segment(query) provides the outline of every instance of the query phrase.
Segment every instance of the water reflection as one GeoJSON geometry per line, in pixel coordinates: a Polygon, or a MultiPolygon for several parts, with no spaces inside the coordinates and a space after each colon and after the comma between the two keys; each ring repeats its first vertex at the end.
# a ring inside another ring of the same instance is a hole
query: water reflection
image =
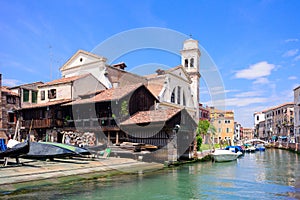
{"type": "MultiPolygon", "coordinates": [[[[143,199],[170,199],[174,200],[181,199],[255,199],[299,199],[300,187],[299,160],[297,154],[281,150],[269,149],[264,152],[259,152],[248,154],[234,162],[220,163],[206,162],[182,166],[148,174],[125,175],[117,177],[110,177],[86,182],[74,183],[67,185],[56,187],[48,187],[33,191],[29,194],[15,196],[15,198],[44,199],[143,199]]],[[[9,198],[14,200],[14,197],[9,198]]]]}

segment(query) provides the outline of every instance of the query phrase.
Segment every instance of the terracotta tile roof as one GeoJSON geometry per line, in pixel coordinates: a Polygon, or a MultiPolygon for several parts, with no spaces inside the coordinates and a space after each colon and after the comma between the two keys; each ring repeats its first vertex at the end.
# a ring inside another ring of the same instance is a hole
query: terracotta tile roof
{"type": "Polygon", "coordinates": [[[68,83],[72,82],[79,79],[87,76],[91,74],[83,74],[85,75],[81,75],[68,77],[58,79],[45,83],[41,85],[38,86],[41,87],[48,86],[50,85],[54,85],[68,83]]]}
{"type": "Polygon", "coordinates": [[[179,112],[182,110],[180,109],[167,109],[165,110],[158,110],[142,111],[138,112],[129,118],[129,119],[122,122],[121,125],[139,124],[143,123],[158,122],[164,122],[168,120],[174,116],[179,112]]]}
{"type": "Polygon", "coordinates": [[[23,88],[35,88],[40,85],[44,83],[42,81],[38,81],[38,82],[29,83],[21,85],[11,87],[8,89],[23,88]]]}
{"type": "Polygon", "coordinates": [[[60,104],[67,103],[73,101],[70,99],[60,99],[62,100],[51,101],[43,103],[35,104],[25,105],[20,109],[28,109],[35,108],[44,107],[60,104]]]}
{"type": "Polygon", "coordinates": [[[10,95],[15,96],[20,96],[18,94],[8,89],[8,87],[4,86],[2,86],[1,89],[1,91],[10,95]]]}
{"type": "Polygon", "coordinates": [[[163,85],[161,84],[149,83],[147,86],[147,87],[149,90],[154,96],[158,97],[163,88],[163,85]]]}
{"type": "Polygon", "coordinates": [[[142,84],[137,84],[133,85],[129,85],[125,87],[123,87],[113,88],[101,91],[100,93],[96,95],[91,98],[85,99],[80,99],[63,105],[68,105],[81,104],[97,102],[104,102],[116,100],[120,99],[132,92],[136,90],[138,88],[142,86],[142,84]]]}
{"type": "Polygon", "coordinates": [[[293,106],[294,104],[294,102],[287,102],[289,103],[285,103],[269,108],[262,111],[263,113],[273,110],[286,106],[290,106],[288,105],[293,106]]]}

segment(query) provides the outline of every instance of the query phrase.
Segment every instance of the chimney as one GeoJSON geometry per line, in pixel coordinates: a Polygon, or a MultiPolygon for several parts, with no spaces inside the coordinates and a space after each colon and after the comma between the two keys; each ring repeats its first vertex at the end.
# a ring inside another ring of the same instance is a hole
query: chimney
{"type": "Polygon", "coordinates": [[[120,62],[122,63],[118,63],[111,66],[113,67],[121,70],[125,70],[126,66],[127,67],[125,63],[124,62],[120,62]]]}
{"type": "Polygon", "coordinates": [[[166,71],[160,69],[156,70],[156,72],[158,75],[162,75],[166,73],[164,72],[166,71]]]}

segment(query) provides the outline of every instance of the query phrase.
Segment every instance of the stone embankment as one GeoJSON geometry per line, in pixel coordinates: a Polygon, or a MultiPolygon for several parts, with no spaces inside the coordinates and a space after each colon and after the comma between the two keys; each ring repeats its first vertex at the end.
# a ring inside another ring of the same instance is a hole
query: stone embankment
{"type": "MultiPolygon", "coordinates": [[[[43,161],[20,159],[22,165],[15,165],[11,163],[5,167],[0,167],[0,197],[6,194],[22,190],[25,190],[32,187],[37,187],[55,184],[60,184],[69,183],[73,181],[80,181],[100,178],[102,177],[120,174],[130,174],[135,173],[139,174],[151,171],[159,170],[164,168],[164,165],[159,163],[150,163],[142,162],[131,159],[111,157],[107,159],[97,159],[93,160],[85,158],[75,159],[55,159],[55,161],[43,161]]],[[[12,163],[15,160],[11,159],[12,163]]]]}
{"type": "Polygon", "coordinates": [[[298,153],[300,153],[300,143],[296,143],[280,142],[272,142],[274,143],[270,143],[270,147],[282,149],[284,149],[297,152],[298,153]]]}

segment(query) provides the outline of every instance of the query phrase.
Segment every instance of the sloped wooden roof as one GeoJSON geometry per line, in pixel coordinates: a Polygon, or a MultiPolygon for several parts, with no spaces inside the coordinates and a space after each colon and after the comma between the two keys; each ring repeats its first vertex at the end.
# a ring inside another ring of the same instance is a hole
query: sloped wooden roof
{"type": "Polygon", "coordinates": [[[140,124],[144,123],[157,122],[166,122],[178,113],[181,112],[181,109],[169,108],[171,109],[167,109],[163,110],[164,109],[158,110],[142,111],[138,112],[132,116],[128,119],[122,122],[121,125],[140,124]]]}
{"type": "Polygon", "coordinates": [[[142,84],[133,84],[135,85],[130,85],[123,87],[113,88],[101,91],[101,92],[93,97],[86,99],[81,99],[74,101],[70,103],[64,104],[65,105],[83,104],[97,102],[102,102],[118,100],[122,98],[139,88],[143,86],[142,84]]]}

